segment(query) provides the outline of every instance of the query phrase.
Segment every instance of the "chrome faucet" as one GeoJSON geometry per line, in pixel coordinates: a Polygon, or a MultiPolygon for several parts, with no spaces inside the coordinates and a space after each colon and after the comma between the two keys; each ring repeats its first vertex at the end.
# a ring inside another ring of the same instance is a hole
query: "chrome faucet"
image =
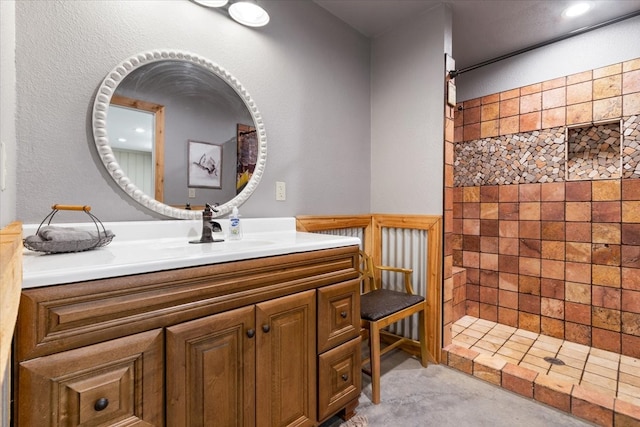
{"type": "Polygon", "coordinates": [[[212,219],[213,217],[213,213],[218,211],[215,207],[207,203],[204,210],[202,214],[202,234],[200,240],[193,240],[189,243],[202,243],[221,242],[225,239],[213,239],[213,232],[221,232],[222,228],[220,224],[212,219]]]}

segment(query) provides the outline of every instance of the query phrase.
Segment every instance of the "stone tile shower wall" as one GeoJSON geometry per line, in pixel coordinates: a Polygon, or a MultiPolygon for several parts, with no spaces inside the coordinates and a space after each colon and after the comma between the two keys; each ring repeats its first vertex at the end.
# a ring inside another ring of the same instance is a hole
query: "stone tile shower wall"
{"type": "MultiPolygon", "coordinates": [[[[465,310],[467,314],[548,335],[640,358],[640,148],[640,58],[602,68],[467,101],[459,105],[454,124],[453,234],[450,242],[454,265],[466,269],[465,310]]],[[[454,307],[462,304],[458,296],[452,303],[454,307]]]]}

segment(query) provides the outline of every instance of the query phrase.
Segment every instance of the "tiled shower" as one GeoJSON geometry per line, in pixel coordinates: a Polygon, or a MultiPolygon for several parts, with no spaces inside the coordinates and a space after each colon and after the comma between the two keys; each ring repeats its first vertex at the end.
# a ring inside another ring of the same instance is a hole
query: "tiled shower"
{"type": "Polygon", "coordinates": [[[446,364],[600,425],[620,426],[640,425],[640,267],[640,59],[636,59],[466,101],[445,112],[445,185],[444,340],[446,364]]]}
{"type": "Polygon", "coordinates": [[[456,292],[452,303],[454,320],[465,314],[534,332],[640,358],[640,147],[640,59],[638,59],[462,102],[457,107],[454,124],[453,231],[450,242],[454,266],[466,269],[465,293],[456,292]]]}

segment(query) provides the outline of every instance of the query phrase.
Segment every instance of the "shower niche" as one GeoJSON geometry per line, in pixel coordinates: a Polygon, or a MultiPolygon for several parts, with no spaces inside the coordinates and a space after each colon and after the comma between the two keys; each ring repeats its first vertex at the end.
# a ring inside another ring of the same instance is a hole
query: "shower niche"
{"type": "Polygon", "coordinates": [[[567,144],[566,155],[566,181],[584,180],[615,179],[622,178],[622,120],[615,120],[567,127],[565,139],[567,144]]]}

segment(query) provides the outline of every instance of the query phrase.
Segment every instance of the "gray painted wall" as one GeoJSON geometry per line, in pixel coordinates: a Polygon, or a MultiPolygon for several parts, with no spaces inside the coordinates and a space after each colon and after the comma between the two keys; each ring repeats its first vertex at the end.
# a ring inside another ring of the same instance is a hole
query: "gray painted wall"
{"type": "Polygon", "coordinates": [[[552,44],[463,74],[456,78],[458,101],[463,101],[572,74],[613,64],[640,57],[640,17],[635,17],[552,44]]]}
{"type": "MultiPolygon", "coordinates": [[[[0,150],[0,164],[7,166],[4,172],[0,166],[0,174],[5,173],[5,178],[0,177],[0,229],[16,219],[16,151],[17,153],[15,118],[15,92],[16,88],[15,73],[15,4],[11,2],[0,1],[0,142],[4,148],[0,150]]],[[[10,416],[11,372],[10,357],[4,367],[0,365],[0,369],[5,373],[3,382],[0,386],[0,426],[9,426],[10,416]]],[[[2,348],[3,352],[9,350],[2,348]]]]}
{"type": "Polygon", "coordinates": [[[39,222],[48,212],[52,203],[89,204],[96,215],[105,221],[154,219],[159,217],[136,204],[114,183],[103,167],[96,153],[91,132],[90,117],[95,91],[107,73],[119,62],[138,52],[154,49],[188,50],[208,58],[224,67],[240,81],[252,96],[264,118],[268,139],[268,155],[266,171],[256,192],[241,209],[243,216],[291,216],[300,214],[361,213],[370,211],[369,177],[370,137],[370,86],[369,41],[310,1],[282,0],[264,2],[273,20],[266,28],[252,29],[237,24],[222,14],[185,0],[165,0],[150,8],[149,2],[77,1],[17,1],[16,7],[17,130],[18,154],[16,217],[24,222],[39,222]],[[275,202],[275,181],[287,183],[287,201],[275,202]]]}
{"type": "Polygon", "coordinates": [[[15,113],[16,84],[15,49],[15,2],[0,1],[0,143],[4,146],[4,150],[0,149],[0,164],[4,163],[6,167],[5,171],[0,170],[0,174],[5,173],[5,179],[3,183],[0,176],[0,228],[17,219],[16,208],[16,177],[17,151],[15,113]]]}
{"type": "Polygon", "coordinates": [[[418,16],[377,38],[372,43],[372,79],[371,186],[371,211],[381,213],[441,214],[443,210],[442,197],[443,192],[444,138],[444,52],[451,53],[451,6],[441,4],[418,16]]]}

